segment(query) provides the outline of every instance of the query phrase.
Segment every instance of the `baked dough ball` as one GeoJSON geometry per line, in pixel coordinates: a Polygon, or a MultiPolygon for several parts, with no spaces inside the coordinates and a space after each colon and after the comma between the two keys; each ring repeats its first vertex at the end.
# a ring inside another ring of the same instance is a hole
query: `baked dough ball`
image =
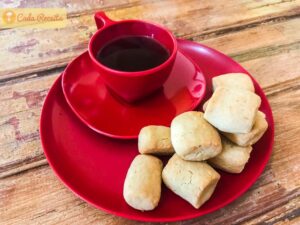
{"type": "Polygon", "coordinates": [[[124,185],[123,194],[125,201],[132,207],[136,209],[144,211],[149,210],[153,210],[158,204],[160,199],[161,193],[161,176],[163,164],[159,159],[153,156],[147,155],[138,155],[132,162],[128,170],[125,181],[124,185]]]}
{"type": "Polygon", "coordinates": [[[204,103],[202,109],[203,107],[203,111],[205,111],[209,101],[209,99],[204,103]]]}
{"type": "Polygon", "coordinates": [[[247,146],[255,144],[263,135],[266,131],[268,127],[268,124],[265,118],[265,114],[259,111],[258,110],[255,120],[254,125],[249,133],[244,134],[238,133],[235,134],[223,132],[223,135],[227,137],[230,140],[238,145],[243,146],[247,146]]]}
{"type": "Polygon", "coordinates": [[[169,155],[174,153],[174,150],[171,143],[170,129],[169,127],[161,126],[147,126],[143,128],[142,128],[139,134],[138,139],[138,148],[140,153],[143,154],[152,154],[165,155],[169,155]]]}
{"type": "Polygon", "coordinates": [[[220,137],[216,129],[207,122],[204,118],[202,112],[191,111],[181,114],[174,118],[171,124],[171,138],[174,149],[177,154],[182,158],[186,160],[196,161],[200,161],[208,159],[213,157],[220,153],[222,149],[220,137]]]}
{"type": "Polygon", "coordinates": [[[176,154],[174,154],[167,164],[163,170],[162,175],[163,181],[165,185],[175,193],[190,203],[194,207],[198,209],[203,204],[211,197],[220,178],[220,175],[210,166],[205,162],[196,162],[186,161],[182,159],[176,154]]]}
{"type": "Polygon", "coordinates": [[[250,154],[252,150],[251,146],[246,147],[242,147],[235,144],[231,142],[225,138],[222,138],[222,143],[223,149],[221,153],[215,157],[211,159],[208,160],[209,164],[210,164],[214,167],[230,173],[241,173],[244,168],[250,157],[250,154]]]}
{"type": "Polygon", "coordinates": [[[237,89],[238,90],[234,90],[226,88],[217,88],[208,102],[205,110],[204,117],[207,121],[219,130],[224,132],[233,133],[248,133],[252,129],[258,109],[261,103],[261,100],[259,96],[249,91],[237,89]]]}
{"type": "Polygon", "coordinates": [[[247,74],[241,73],[229,73],[221,75],[212,78],[213,90],[215,90],[220,87],[226,87],[234,90],[236,89],[240,89],[247,90],[253,92],[254,92],[254,87],[253,83],[251,79],[247,74]]]}

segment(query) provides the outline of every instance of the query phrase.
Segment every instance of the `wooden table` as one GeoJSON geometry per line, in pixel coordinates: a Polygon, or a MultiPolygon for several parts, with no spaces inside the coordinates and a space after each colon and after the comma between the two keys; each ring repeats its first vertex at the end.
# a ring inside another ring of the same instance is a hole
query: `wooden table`
{"type": "Polygon", "coordinates": [[[87,49],[87,43],[95,29],[93,14],[99,10],[105,10],[112,19],[138,18],[158,22],[172,30],[176,36],[202,43],[225,53],[241,63],[257,80],[263,88],[270,102],[274,114],[275,124],[275,144],[272,156],[264,172],[252,188],[237,200],[220,210],[205,216],[177,224],[300,224],[300,84],[300,0],[245,0],[241,1],[233,0],[218,1],[214,0],[142,0],[90,0],[86,1],[70,0],[41,1],[37,0],[19,0],[11,1],[5,0],[0,2],[1,7],[66,7],[68,14],[68,24],[66,28],[45,30],[37,29],[0,29],[0,224],[6,225],[13,224],[136,224],[139,222],[131,221],[108,214],[94,208],[78,198],[61,183],[49,167],[42,150],[39,135],[39,118],[44,99],[53,82],[64,69],[69,61],[87,49]]]}

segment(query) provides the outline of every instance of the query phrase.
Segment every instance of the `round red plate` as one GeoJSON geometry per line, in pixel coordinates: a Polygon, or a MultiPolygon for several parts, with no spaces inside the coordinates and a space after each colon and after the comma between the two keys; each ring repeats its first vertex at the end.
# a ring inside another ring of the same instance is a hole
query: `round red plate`
{"type": "MultiPolygon", "coordinates": [[[[59,78],[52,87],[45,101],[41,117],[40,131],[44,151],[50,165],[60,179],[75,193],[83,199],[98,208],[113,214],[135,220],[160,222],[175,221],[193,218],[212,212],[230,203],[246,191],[252,185],[262,172],[271,154],[274,136],[274,127],[271,109],[262,89],[255,82],[256,93],[262,97],[261,111],[265,112],[269,127],[260,141],[254,145],[250,160],[241,174],[231,174],[219,171],[221,175],[221,179],[211,199],[198,210],[193,208],[190,204],[163,187],[161,201],[155,210],[148,212],[140,212],[127,205],[122,196],[123,185],[126,173],[132,160],[138,153],[136,140],[119,140],[106,137],[95,132],[83,124],[71,110],[64,97],[61,86],[61,78],[59,78]]],[[[199,44],[187,41],[179,41],[179,45],[182,51],[193,59],[201,67],[210,87],[211,78],[216,75],[229,72],[246,72],[242,67],[226,56],[214,50],[199,44]]],[[[208,90],[207,97],[212,93],[208,90]]]]}
{"type": "Polygon", "coordinates": [[[133,139],[137,137],[142,127],[149,125],[162,125],[169,126],[173,118],[177,115],[187,111],[195,109],[204,96],[205,92],[205,79],[200,69],[193,62],[180,52],[178,52],[172,71],[168,79],[164,85],[162,91],[158,91],[153,95],[134,104],[128,104],[112,95],[105,86],[101,78],[97,73],[89,56],[87,51],[70,63],[64,72],[62,79],[62,84],[64,95],[71,108],[78,117],[88,126],[95,131],[110,137],[122,139],[133,139]]]}

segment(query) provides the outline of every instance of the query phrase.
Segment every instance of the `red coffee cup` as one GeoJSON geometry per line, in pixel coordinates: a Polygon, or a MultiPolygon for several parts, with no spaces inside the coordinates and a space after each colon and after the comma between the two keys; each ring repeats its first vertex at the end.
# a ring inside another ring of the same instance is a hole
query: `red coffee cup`
{"type": "Polygon", "coordinates": [[[168,78],[175,60],[177,51],[177,42],[175,37],[166,29],[158,25],[140,20],[132,20],[112,21],[106,16],[104,12],[98,12],[94,15],[98,31],[91,37],[89,44],[89,54],[96,69],[108,88],[118,96],[128,102],[133,102],[141,99],[149,95],[160,88],[168,78]],[[169,51],[169,58],[161,64],[153,68],[147,70],[132,72],[119,71],[108,67],[104,65],[97,60],[97,54],[101,48],[114,39],[124,36],[145,36],[153,38],[157,41],[169,51]]]}

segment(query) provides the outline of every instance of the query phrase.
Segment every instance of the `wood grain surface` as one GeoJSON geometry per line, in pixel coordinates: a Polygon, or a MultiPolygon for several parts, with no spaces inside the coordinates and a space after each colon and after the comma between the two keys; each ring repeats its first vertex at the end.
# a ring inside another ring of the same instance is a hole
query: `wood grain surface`
{"type": "Polygon", "coordinates": [[[97,10],[105,10],[110,17],[116,20],[131,18],[144,19],[160,23],[167,27],[178,37],[200,42],[223,52],[241,63],[257,80],[263,88],[270,102],[274,114],[275,126],[275,143],[272,156],[264,172],[254,186],[240,198],[224,208],[205,216],[176,224],[300,224],[300,135],[300,1],[286,0],[246,0],[240,1],[228,0],[224,1],[168,0],[163,1],[155,0],[114,0],[110,1],[100,0],[58,0],[52,1],[24,0],[8,1],[0,1],[0,7],[65,7],[68,13],[68,24],[66,28],[52,30],[34,29],[0,29],[0,183],[0,224],[131,224],[144,224],[114,216],[93,208],[70,192],[57,178],[49,167],[42,151],[39,136],[39,118],[44,99],[53,82],[64,69],[69,61],[87,49],[88,40],[95,30],[93,15],[97,10]]]}

